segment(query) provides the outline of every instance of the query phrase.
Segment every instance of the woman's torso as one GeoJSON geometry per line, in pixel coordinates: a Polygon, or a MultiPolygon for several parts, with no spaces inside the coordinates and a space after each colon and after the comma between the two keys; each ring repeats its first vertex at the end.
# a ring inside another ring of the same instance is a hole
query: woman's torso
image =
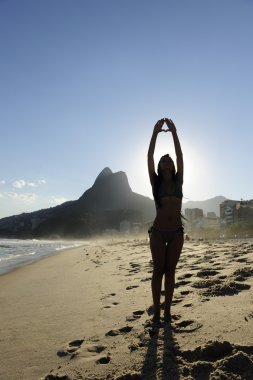
{"type": "Polygon", "coordinates": [[[153,224],[156,228],[163,230],[175,230],[179,229],[182,225],[181,217],[182,197],[182,186],[178,182],[174,181],[167,184],[163,182],[160,185],[158,189],[158,195],[157,193],[159,203],[158,205],[156,201],[156,217],[153,224]]]}

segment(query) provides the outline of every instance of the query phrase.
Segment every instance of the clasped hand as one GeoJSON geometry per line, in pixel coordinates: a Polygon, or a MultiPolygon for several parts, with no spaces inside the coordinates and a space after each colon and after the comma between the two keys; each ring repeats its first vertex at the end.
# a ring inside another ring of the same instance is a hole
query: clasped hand
{"type": "Polygon", "coordinates": [[[158,120],[156,124],[155,123],[154,131],[158,133],[163,131],[164,132],[168,132],[168,131],[172,132],[176,132],[176,128],[172,120],[167,118],[163,118],[163,119],[158,120]],[[167,124],[168,129],[162,129],[162,128],[165,122],[166,126],[167,124]]]}

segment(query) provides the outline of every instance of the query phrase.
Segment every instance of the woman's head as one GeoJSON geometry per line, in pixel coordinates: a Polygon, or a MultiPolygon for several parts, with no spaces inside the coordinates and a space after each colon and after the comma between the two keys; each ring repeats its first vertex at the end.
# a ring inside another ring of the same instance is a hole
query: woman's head
{"type": "Polygon", "coordinates": [[[169,154],[165,154],[167,155],[162,156],[160,160],[159,160],[157,172],[159,177],[163,177],[165,173],[171,173],[172,178],[174,178],[176,174],[175,166],[173,161],[169,154]]]}

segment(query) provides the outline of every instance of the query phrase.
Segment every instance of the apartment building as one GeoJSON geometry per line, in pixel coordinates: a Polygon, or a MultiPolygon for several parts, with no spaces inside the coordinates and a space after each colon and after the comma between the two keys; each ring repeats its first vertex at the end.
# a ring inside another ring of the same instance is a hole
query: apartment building
{"type": "Polygon", "coordinates": [[[226,200],[220,204],[220,211],[221,225],[242,224],[248,224],[253,223],[253,200],[242,201],[230,200],[226,200]]]}

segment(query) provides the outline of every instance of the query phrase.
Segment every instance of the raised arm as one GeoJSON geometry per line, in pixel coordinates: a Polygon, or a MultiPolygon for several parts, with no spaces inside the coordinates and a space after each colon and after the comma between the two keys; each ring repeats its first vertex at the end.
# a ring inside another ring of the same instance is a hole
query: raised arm
{"type": "Polygon", "coordinates": [[[167,125],[169,129],[172,134],[174,143],[175,150],[177,161],[177,170],[178,178],[179,182],[183,183],[183,173],[184,169],[183,160],[183,156],[180,143],[178,137],[175,125],[171,119],[165,118],[165,122],[167,125]]]}
{"type": "Polygon", "coordinates": [[[155,169],[154,160],[154,153],[157,136],[159,132],[161,132],[163,124],[164,124],[164,119],[159,119],[161,120],[158,120],[154,127],[152,136],[150,142],[148,152],[148,168],[150,180],[150,182],[153,188],[154,182],[155,169]]]}

